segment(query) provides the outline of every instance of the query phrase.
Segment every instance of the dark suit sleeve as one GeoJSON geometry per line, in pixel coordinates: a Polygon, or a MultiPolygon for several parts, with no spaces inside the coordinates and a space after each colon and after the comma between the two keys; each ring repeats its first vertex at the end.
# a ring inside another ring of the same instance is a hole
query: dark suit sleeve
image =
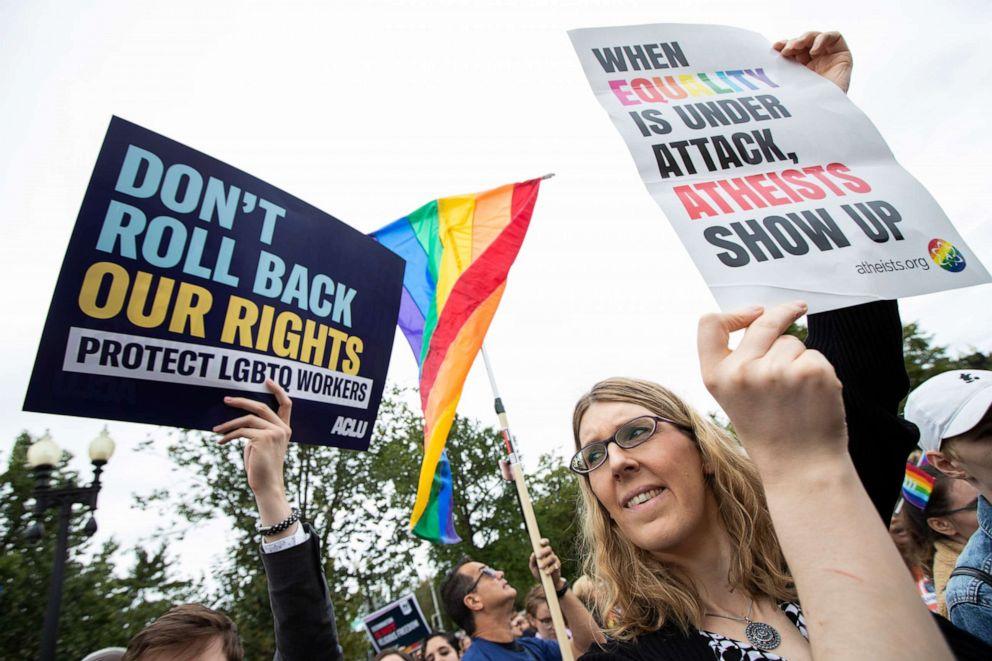
{"type": "Polygon", "coordinates": [[[849,438],[849,451],[861,481],[875,507],[887,525],[900,493],[907,457],[917,443],[919,434],[916,427],[898,416],[898,405],[909,391],[909,380],[905,369],[902,338],[902,328],[897,301],[879,301],[827,312],[809,315],[807,346],[824,354],[834,367],[843,385],[843,394],[849,438]]]}
{"type": "Polygon", "coordinates": [[[337,661],[343,658],[336,629],[333,608],[321,564],[319,542],[313,529],[306,524],[310,537],[305,543],[274,553],[261,553],[268,584],[270,603],[273,616],[277,651],[275,657],[276,661],[330,660],[337,661]]]}

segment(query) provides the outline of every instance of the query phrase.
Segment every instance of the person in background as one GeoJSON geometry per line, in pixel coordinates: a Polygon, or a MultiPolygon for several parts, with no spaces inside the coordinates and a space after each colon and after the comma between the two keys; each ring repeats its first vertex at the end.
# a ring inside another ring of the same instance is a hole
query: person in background
{"type": "Polygon", "coordinates": [[[442,631],[434,631],[422,641],[420,649],[420,657],[421,661],[451,661],[462,658],[462,655],[457,637],[453,634],[442,631]]]}
{"type": "Polygon", "coordinates": [[[978,528],[977,508],[979,495],[977,489],[967,482],[947,477],[928,463],[918,468],[934,479],[932,490],[926,503],[922,509],[905,500],[901,511],[912,532],[908,535],[916,542],[917,551],[913,553],[919,566],[923,568],[928,578],[932,579],[935,596],[935,610],[944,617],[948,616],[945,595],[947,582],[965,545],[978,528]]]}
{"type": "Polygon", "coordinates": [[[980,494],[977,513],[978,527],[962,551],[945,589],[945,598],[950,621],[992,645],[992,372],[984,370],[952,370],[930,378],[912,392],[906,402],[905,417],[920,428],[919,446],[926,452],[928,463],[949,477],[969,482],[980,494]]]}
{"type": "Polygon", "coordinates": [[[533,637],[536,633],[534,629],[530,628],[525,610],[522,610],[515,613],[511,620],[511,627],[513,634],[516,638],[527,637],[533,637]]]}
{"type": "Polygon", "coordinates": [[[888,528],[890,536],[905,564],[916,580],[925,573],[922,566],[921,551],[924,545],[924,539],[916,533],[916,528],[907,519],[903,506],[892,514],[888,528]]]}
{"type": "Polygon", "coordinates": [[[388,648],[379,652],[373,657],[373,661],[415,661],[413,656],[397,648],[388,648]]]}
{"type": "MultiPolygon", "coordinates": [[[[283,469],[291,432],[290,423],[292,403],[285,391],[272,380],[266,380],[266,386],[275,397],[277,412],[264,403],[244,397],[224,397],[224,403],[243,414],[213,428],[221,445],[237,439],[246,439],[243,455],[247,481],[254,495],[259,514],[262,559],[266,574],[274,625],[276,646],[275,661],[318,660],[340,661],[342,654],[338,641],[332,604],[323,571],[317,538],[312,528],[299,522],[300,512],[290,507],[285,491],[283,469]]],[[[225,615],[199,604],[175,606],[132,638],[123,657],[127,661],[162,661],[179,658],[200,661],[240,661],[244,656],[236,625],[225,615]]]]}
{"type": "Polygon", "coordinates": [[[184,604],[173,607],[133,637],[129,642],[121,661],[166,661],[174,659],[183,659],[191,661],[242,661],[244,653],[236,625],[224,614],[200,604],[184,604]]]}
{"type": "Polygon", "coordinates": [[[914,580],[921,598],[931,612],[938,613],[937,598],[932,575],[930,554],[926,551],[927,545],[924,532],[915,525],[908,517],[905,498],[908,494],[911,502],[918,505],[916,492],[913,488],[907,493],[907,485],[911,484],[912,471],[925,462],[922,450],[917,448],[907,457],[906,472],[902,494],[892,515],[889,525],[889,533],[914,580]]]}
{"type": "Polygon", "coordinates": [[[556,640],[553,621],[543,587],[539,584],[532,587],[525,597],[525,610],[527,621],[534,632],[535,637],[544,640],[556,640]]]}
{"type": "MultiPolygon", "coordinates": [[[[516,637],[510,624],[514,611],[514,601],[518,592],[505,580],[503,572],[466,557],[456,564],[446,575],[441,588],[441,599],[448,617],[472,637],[472,644],[462,657],[466,661],[560,661],[561,653],[556,641],[516,637]]],[[[569,588],[569,582],[560,575],[561,563],[552,550],[547,539],[543,539],[539,555],[531,554],[529,563],[532,575],[538,580],[542,572],[548,574],[556,588],[563,615],[573,623],[572,653],[577,657],[585,652],[593,642],[605,641],[591,616],[569,588]]]]}
{"type": "Polygon", "coordinates": [[[904,505],[893,513],[888,529],[890,536],[912,577],[922,600],[932,612],[938,612],[936,591],[931,574],[928,557],[925,551],[927,544],[924,535],[909,518],[907,511],[908,505],[904,505]]]}

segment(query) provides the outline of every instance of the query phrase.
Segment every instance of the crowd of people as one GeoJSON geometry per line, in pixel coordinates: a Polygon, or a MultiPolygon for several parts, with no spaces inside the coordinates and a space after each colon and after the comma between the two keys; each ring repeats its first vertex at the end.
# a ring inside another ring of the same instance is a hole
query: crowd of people
{"type": "MultiPolygon", "coordinates": [[[[530,561],[533,578],[551,577],[573,655],[587,661],[614,659],[903,659],[992,658],[992,371],[951,371],[932,378],[909,395],[902,417],[898,408],[909,391],[897,301],[882,301],[810,315],[805,343],[785,331],[808,311],[802,302],[704,316],[698,324],[698,350],[702,379],[733,425],[734,435],[656,382],[614,377],[595,384],[578,400],[573,413],[574,453],[569,465],[579,483],[584,575],[571,585],[547,539],[530,561]],[[921,453],[913,463],[934,480],[924,506],[898,501],[909,454],[918,446],[921,453]],[[731,333],[744,332],[735,349],[730,347],[731,333]]],[[[222,443],[245,438],[244,465],[259,512],[262,560],[267,578],[279,660],[342,658],[316,534],[287,500],[282,469],[291,433],[291,400],[277,384],[269,382],[278,410],[247,398],[229,397],[224,402],[244,413],[216,428],[222,443]]],[[[444,611],[465,636],[437,631],[420,643],[417,655],[386,649],[375,658],[385,661],[561,660],[548,594],[538,585],[522,596],[499,569],[466,557],[448,570],[440,590],[444,611]]],[[[133,638],[122,658],[146,661],[167,658],[242,659],[236,625],[222,615],[196,604],[172,609],[133,638]]],[[[837,33],[808,33],[774,47],[847,90],[852,57],[837,33]]]]}

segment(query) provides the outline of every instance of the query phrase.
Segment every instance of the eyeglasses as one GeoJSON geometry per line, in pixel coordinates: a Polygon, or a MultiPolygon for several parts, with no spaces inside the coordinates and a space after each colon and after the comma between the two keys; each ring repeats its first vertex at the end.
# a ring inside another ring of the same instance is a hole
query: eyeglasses
{"type": "Polygon", "coordinates": [[[929,517],[945,516],[966,511],[977,511],[978,507],[978,499],[977,497],[967,505],[955,509],[938,512],[928,513],[929,517]]]}
{"type": "Polygon", "coordinates": [[[478,577],[476,579],[466,594],[473,592],[477,587],[479,583],[484,576],[487,576],[491,578],[498,578],[499,571],[495,570],[488,566],[483,566],[478,577]]]}
{"type": "Polygon", "coordinates": [[[570,461],[569,468],[572,472],[584,475],[590,473],[604,463],[608,456],[608,445],[614,442],[623,449],[632,449],[647,441],[656,433],[658,422],[666,422],[686,432],[691,432],[691,429],[666,418],[655,416],[640,416],[629,421],[620,427],[611,438],[601,441],[590,443],[579,450],[570,461]]]}

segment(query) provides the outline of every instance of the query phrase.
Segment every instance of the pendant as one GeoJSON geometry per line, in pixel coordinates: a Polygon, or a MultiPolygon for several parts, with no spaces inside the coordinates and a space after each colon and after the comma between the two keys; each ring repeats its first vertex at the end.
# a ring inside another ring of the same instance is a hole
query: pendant
{"type": "Polygon", "coordinates": [[[781,644],[781,637],[778,631],[773,627],[765,623],[753,621],[748,621],[745,631],[745,636],[752,645],[758,649],[766,651],[775,649],[781,644]]]}

